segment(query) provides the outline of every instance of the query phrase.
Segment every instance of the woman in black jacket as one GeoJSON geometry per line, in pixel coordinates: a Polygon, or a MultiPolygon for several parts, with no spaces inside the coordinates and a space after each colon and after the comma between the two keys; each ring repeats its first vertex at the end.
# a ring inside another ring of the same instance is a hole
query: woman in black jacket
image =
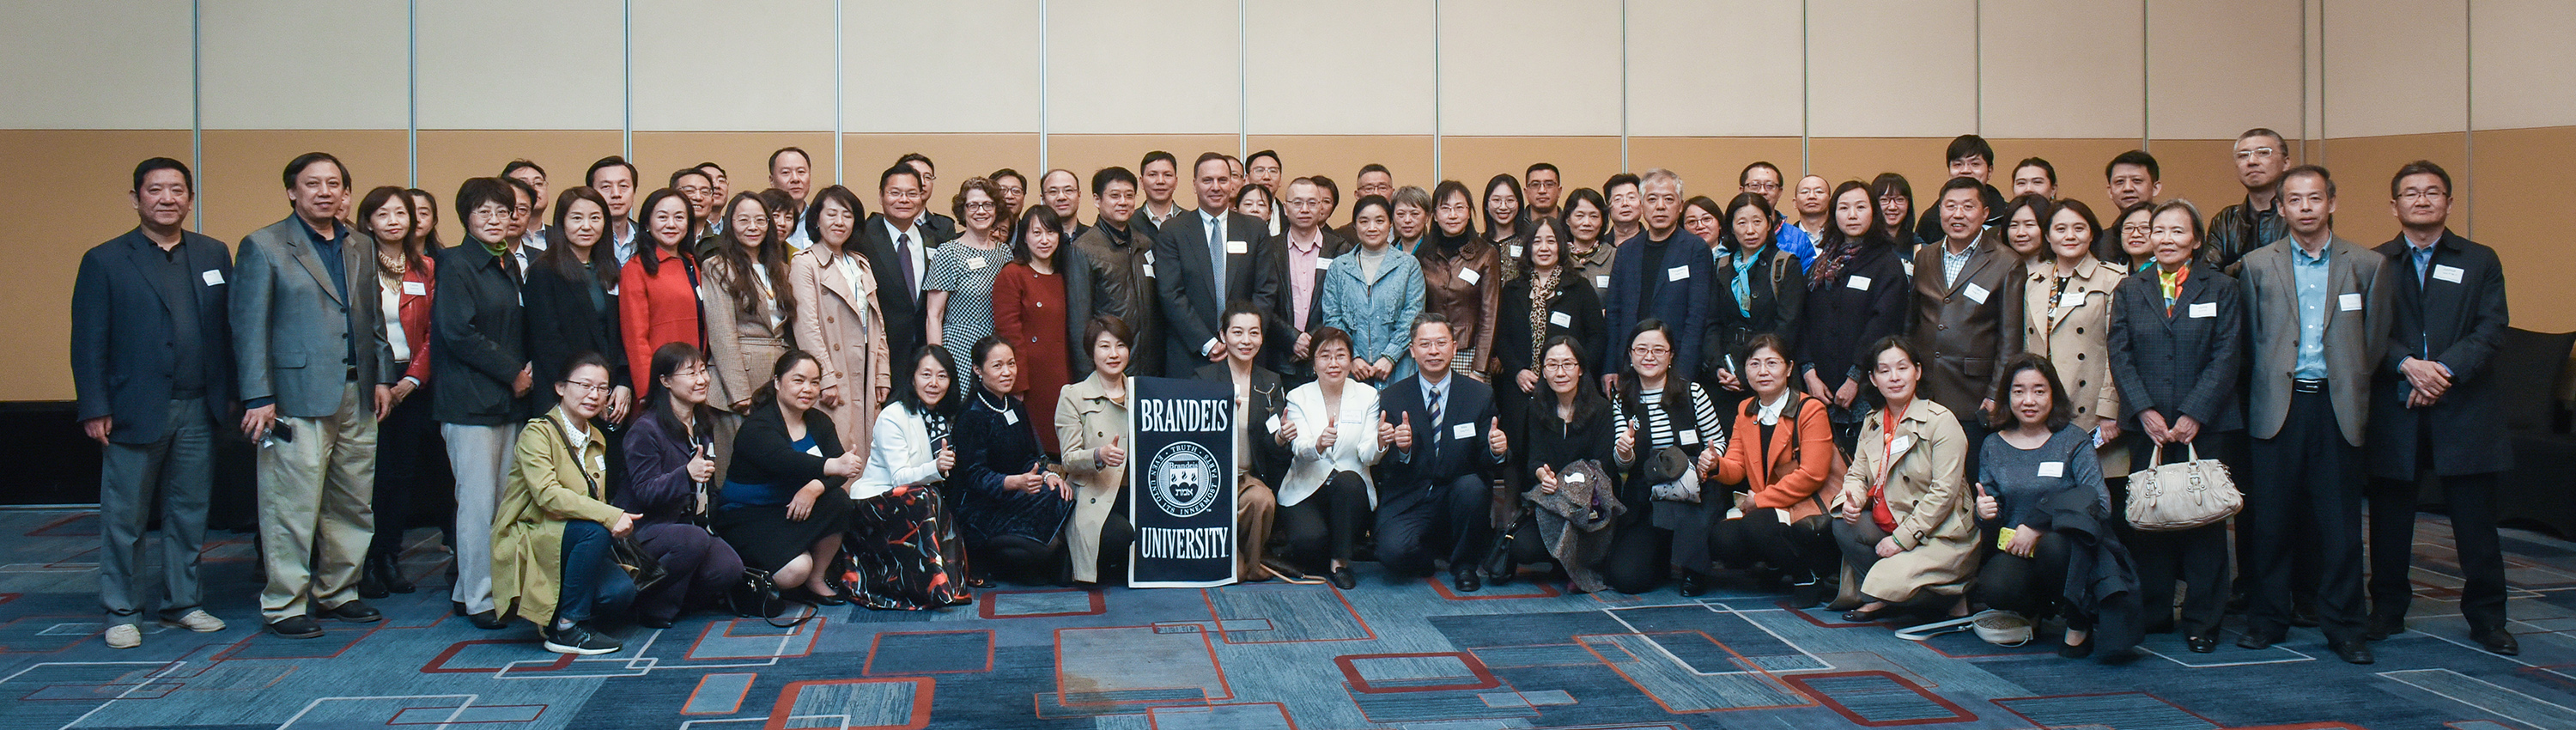
{"type": "Polygon", "coordinates": [[[1853,449],[1866,403],[1860,402],[1870,356],[1861,351],[1872,342],[1901,332],[1910,284],[1878,200],[1872,196],[1870,187],[1855,180],[1839,184],[1832,198],[1833,224],[1827,231],[1811,270],[1797,337],[1792,347],[1800,367],[1800,385],[1809,395],[1826,402],[1838,446],[1846,451],[1853,449]]]}
{"type": "MultiPolygon", "coordinates": [[[[613,503],[622,510],[642,515],[633,537],[669,572],[669,578],[637,595],[634,605],[639,624],[666,629],[685,610],[713,605],[743,575],[743,561],[733,548],[710,533],[709,492],[716,479],[711,443],[714,412],[707,404],[709,376],[702,353],[689,343],[666,343],[653,355],[649,395],[622,444],[628,482],[613,495],[613,503]]],[[[609,358],[609,368],[619,367],[620,359],[609,358]]]]}
{"type": "Polygon", "coordinates": [[[1071,509],[1072,490],[1058,473],[1050,470],[1035,429],[1039,427],[1020,399],[1010,396],[1018,377],[1016,353],[1008,343],[988,334],[970,348],[977,374],[975,387],[954,430],[955,469],[942,485],[955,508],[966,539],[970,568],[977,574],[999,573],[1030,582],[1069,583],[1067,552],[1061,529],[1071,509]]]}
{"type": "Polygon", "coordinates": [[[1600,296],[1593,284],[1566,266],[1563,242],[1571,240],[1570,228],[1558,218],[1544,217],[1530,220],[1521,276],[1506,284],[1500,297],[1494,343],[1499,378],[1494,385],[1507,432],[1517,432],[1524,401],[1540,397],[1548,391],[1538,352],[1543,342],[1570,337],[1586,356],[1586,372],[1594,370],[1588,354],[1599,352],[1607,339],[1600,296]]]}
{"type": "MultiPolygon", "coordinates": [[[[1546,344],[1540,364],[1545,395],[1525,400],[1513,442],[1524,446],[1513,450],[1516,474],[1541,493],[1555,493],[1568,466],[1581,461],[1594,461],[1602,473],[1615,478],[1614,425],[1609,401],[1595,390],[1597,381],[1583,362],[1587,354],[1598,350],[1565,336],[1554,336],[1546,344]]],[[[1533,510],[1538,508],[1525,502],[1521,507],[1522,516],[1512,533],[1509,560],[1515,563],[1557,560],[1575,592],[1590,592],[1605,587],[1591,565],[1566,564],[1561,556],[1551,556],[1533,510]]],[[[1508,562],[1490,578],[1497,584],[1506,582],[1514,572],[1508,562]]],[[[1554,219],[1544,219],[1537,227],[1563,226],[1554,219]]],[[[1615,498],[1616,490],[1605,486],[1604,495],[1615,498]]]]}
{"type": "MultiPolygon", "coordinates": [[[[602,417],[613,423],[624,423],[635,411],[633,382],[620,335],[616,295],[609,292],[618,284],[610,247],[601,246],[608,230],[605,199],[590,188],[577,186],[559,193],[544,250],[532,258],[525,273],[523,293],[529,355],[533,365],[533,382],[560,382],[574,357],[585,352],[601,354],[611,365],[612,394],[602,417]]],[[[531,392],[536,410],[552,407],[555,396],[544,388],[531,392]]]]}
{"type": "Polygon", "coordinates": [[[1719,215],[1719,237],[1711,242],[1716,252],[1712,268],[1716,278],[1711,292],[1714,305],[1706,335],[1701,339],[1703,371],[1722,412],[1729,411],[1749,395],[1737,356],[1756,335],[1772,334],[1794,345],[1808,287],[1805,272],[1796,258],[1777,246],[1778,216],[1763,195],[1743,192],[1730,200],[1719,215]]]}
{"type": "Polygon", "coordinates": [[[820,395],[821,370],[813,355],[792,348],[777,359],[771,379],[735,435],[734,452],[714,522],[717,533],[735,548],[748,566],[769,571],[774,582],[783,588],[801,587],[818,605],[844,605],[848,600],[826,576],[838,559],[852,504],[843,483],[862,472],[866,454],[845,451],[827,414],[813,408],[820,395]]]}

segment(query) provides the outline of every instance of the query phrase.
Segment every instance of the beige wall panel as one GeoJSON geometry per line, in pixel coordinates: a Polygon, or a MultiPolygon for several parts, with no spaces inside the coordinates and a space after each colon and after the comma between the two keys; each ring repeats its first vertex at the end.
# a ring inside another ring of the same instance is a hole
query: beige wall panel
{"type": "MultiPolygon", "coordinates": [[[[844,131],[855,133],[1035,133],[1039,124],[1039,0],[949,0],[941,2],[897,2],[890,0],[850,1],[843,12],[844,131]]],[[[821,89],[828,99],[830,84],[826,78],[821,89]]]]}
{"type": "MultiPolygon", "coordinates": [[[[1236,154],[1239,139],[1234,134],[1051,134],[1046,140],[1049,165],[1076,171],[1083,176],[1087,196],[1090,175],[1097,170],[1111,166],[1123,167],[1134,173],[1144,155],[1153,150],[1168,151],[1176,157],[1181,180],[1174,194],[1177,204],[1187,209],[1197,206],[1189,183],[1190,167],[1199,154],[1208,151],[1236,154]]],[[[1087,199],[1085,210],[1091,209],[1087,199]]]]}
{"type": "Polygon", "coordinates": [[[620,0],[556,0],[534,3],[517,0],[442,0],[418,4],[419,124],[426,129],[503,129],[593,130],[622,128],[624,121],[623,6],[620,0]],[[514,31],[539,28],[537,34],[514,31]]]}
{"type": "MultiPolygon", "coordinates": [[[[2474,157],[2476,188],[2484,193],[2474,201],[2480,214],[2474,233],[2453,227],[2498,250],[2507,273],[2512,325],[2529,330],[2560,333],[2576,329],[2576,298],[2565,295],[2566,284],[2551,275],[2576,269],[2576,247],[2568,246],[2563,215],[2519,215],[2516,211],[2550,211],[2564,208],[2564,186],[2553,182],[2565,176],[2565,161],[2576,158],[2576,127],[2557,127],[2476,132],[2474,157]]],[[[2450,166],[2456,179],[2465,174],[2460,167],[2450,166]]]]}
{"type": "MultiPolygon", "coordinates": [[[[199,172],[201,225],[208,234],[233,243],[250,232],[283,219],[291,212],[281,177],[286,164],[303,152],[329,152],[346,164],[354,189],[360,192],[381,185],[405,185],[410,178],[406,132],[399,129],[383,130],[207,130],[204,134],[204,165],[199,172]]],[[[452,186],[438,197],[445,204],[454,191],[452,186]]]]}
{"type": "MultiPolygon", "coordinates": [[[[2466,133],[2441,133],[2363,138],[2338,138],[2325,141],[2319,162],[2332,172],[2338,189],[2335,232],[2342,237],[2371,247],[2395,238],[2400,231],[2390,204],[2389,181],[2397,169],[2408,162],[2425,158],[2453,173],[2456,198],[2472,201],[2478,191],[2473,180],[2465,179],[2469,169],[2469,145],[2466,133]]],[[[2471,233],[2476,222],[2468,205],[2456,206],[2449,221],[2453,230],[2471,233]]],[[[2497,178],[2501,183],[2515,178],[2497,178]]]]}
{"type": "MultiPolygon", "coordinates": [[[[1672,170],[1684,179],[1686,195],[1707,195],[1722,202],[1741,190],[1736,182],[1743,168],[1755,160],[1768,161],[1781,168],[1794,186],[1794,178],[1801,175],[1802,153],[1800,142],[1796,137],[1631,137],[1629,147],[1632,166],[1639,170],[1661,167],[1672,170]]],[[[1598,189],[1608,176],[1566,180],[1566,188],[1586,187],[1598,189]]]]}
{"type": "Polygon", "coordinates": [[[1919,2],[1889,3],[1872,0],[1811,0],[1806,7],[1810,25],[1822,42],[1809,48],[1810,88],[1815,90],[1809,106],[1810,134],[1821,137],[1946,137],[1976,131],[1976,0],[1924,0],[1919,2]]]}
{"type": "MultiPolygon", "coordinates": [[[[623,143],[620,130],[422,130],[419,135],[419,188],[436,194],[441,206],[438,219],[441,241],[451,243],[466,240],[462,224],[454,210],[454,194],[467,178],[495,176],[512,160],[523,158],[536,162],[546,173],[547,199],[538,219],[551,220],[553,200],[560,191],[583,184],[588,165],[602,157],[619,154],[623,143]]],[[[661,173],[654,173],[638,183],[660,188],[661,173]]]]}
{"type": "Polygon", "coordinates": [[[1803,35],[1799,4],[1758,0],[1631,0],[1627,5],[1629,109],[1628,132],[1631,136],[1720,137],[1797,136],[1804,123],[1799,61],[1803,35]]]}
{"type": "Polygon", "coordinates": [[[2204,219],[2226,206],[2244,200],[2244,189],[2233,166],[2232,139],[2154,139],[2150,151],[2157,159],[2161,170],[2163,191],[2158,200],[2188,199],[2199,209],[2204,219]]]}
{"type": "Polygon", "coordinates": [[[2230,139],[2249,127],[2271,127],[2295,136],[2301,133],[2301,4],[2293,2],[2248,3],[2237,0],[2155,0],[2147,3],[2149,136],[2158,139],[2230,139]]]}
{"type": "Polygon", "coordinates": [[[833,129],[834,0],[770,0],[716,4],[686,0],[634,0],[634,129],[660,131],[792,131],[833,129]]]}
{"type": "Polygon", "coordinates": [[[1237,4],[1191,0],[1051,0],[1048,13],[1048,131],[1052,134],[1234,134],[1242,128],[1239,36],[1242,31],[1237,4]]]}
{"type": "Polygon", "coordinates": [[[1331,178],[1342,192],[1340,214],[1348,214],[1350,203],[1358,199],[1355,190],[1358,169],[1363,165],[1377,163],[1387,167],[1398,186],[1419,185],[1428,189],[1438,181],[1431,178],[1433,149],[1430,135],[1252,135],[1249,141],[1254,150],[1271,149],[1281,154],[1287,178],[1321,175],[1331,178]]]}
{"type": "MultiPolygon", "coordinates": [[[[1480,202],[1483,184],[1496,174],[1509,174],[1518,178],[1532,162],[1547,161],[1557,165],[1566,181],[1600,181],[1619,171],[1620,143],[1616,136],[1498,137],[1452,137],[1442,137],[1441,178],[1460,181],[1477,193],[1480,202]]],[[[1422,186],[1430,190],[1440,180],[1432,180],[1422,186]]],[[[1640,157],[1639,165],[1649,164],[1640,157]]]]}
{"type": "Polygon", "coordinates": [[[2145,25],[2140,0],[1984,0],[1982,6],[1982,135],[2000,138],[2140,138],[2144,136],[2145,25]]]}
{"type": "Polygon", "coordinates": [[[1478,3],[1450,3],[1440,17],[1440,132],[1449,135],[1620,135],[1621,3],[1617,0],[1490,0],[1478,3]],[[1529,103],[1533,90],[1544,90],[1545,111],[1534,111],[1529,103]],[[1553,56],[1547,64],[1532,64],[1532,55],[1541,51],[1553,56]]]}
{"type": "Polygon", "coordinates": [[[406,76],[408,35],[407,3],[402,0],[340,0],[336,2],[279,2],[272,0],[206,0],[201,8],[203,125],[209,129],[254,130],[318,129],[349,130],[406,129],[410,110],[406,76]]]}
{"type": "Polygon", "coordinates": [[[2568,49],[2576,47],[2576,11],[2564,0],[2478,0],[2470,3],[2470,42],[2473,95],[2472,122],[2477,129],[2495,129],[2576,125],[2576,68],[2569,63],[2568,49]]]}
{"type": "Polygon", "coordinates": [[[831,155],[832,135],[829,131],[790,132],[637,132],[633,136],[633,154],[629,160],[639,168],[638,189],[648,191],[666,186],[670,172],[706,161],[714,161],[728,171],[729,192],[759,191],[769,187],[766,163],[770,153],[784,146],[796,146],[810,153],[812,190],[831,184],[835,170],[831,155]]]}
{"type": "MultiPolygon", "coordinates": [[[[2326,0],[2321,20],[2325,36],[2320,55],[2324,77],[2322,106],[2326,138],[2368,137],[2466,131],[2468,122],[2468,38],[2466,0],[2326,0]]],[[[2569,69],[2563,47],[2557,65],[2561,76],[2569,69]]],[[[2560,14],[2576,12],[2561,3],[2560,14]]]]}
{"type": "Polygon", "coordinates": [[[1428,135],[1434,128],[1433,2],[1429,0],[1311,0],[1298,3],[1252,3],[1246,7],[1248,116],[1246,130],[1253,134],[1314,135],[1428,135]]]}
{"type": "Polygon", "coordinates": [[[1919,213],[1947,178],[1947,168],[1943,156],[1950,137],[1925,138],[1817,138],[1810,141],[1811,171],[1838,182],[1849,179],[1872,180],[1882,172],[1895,172],[1904,176],[1915,195],[1915,213],[1919,213]]]}
{"type": "Polygon", "coordinates": [[[963,181],[1008,167],[1028,177],[1029,193],[1025,202],[1034,202],[1042,170],[1038,168],[1039,137],[1033,133],[1001,134],[852,134],[843,136],[847,168],[843,184],[858,193],[870,213],[880,209],[877,193],[880,174],[904,154],[918,152],[932,159],[937,175],[936,198],[929,202],[929,210],[950,215],[950,197],[963,181]]]}
{"type": "Polygon", "coordinates": [[[1997,161],[1990,182],[2009,196],[2012,167],[2024,158],[2039,157],[2049,161],[2056,171],[2060,199],[2080,200],[2102,218],[2110,215],[2107,187],[2101,171],[2113,156],[2139,147],[2139,140],[2128,138],[2093,139],[2018,139],[1996,138],[1988,140],[1996,149],[1997,161]]]}
{"type": "Polygon", "coordinates": [[[151,130],[191,127],[191,12],[187,4],[146,0],[105,0],[88,2],[22,2],[10,4],[6,42],[0,42],[0,67],[11,71],[0,75],[0,98],[13,101],[0,106],[0,129],[88,129],[151,130]]]}
{"type": "MultiPolygon", "coordinates": [[[[0,130],[0,159],[10,159],[21,173],[0,178],[0,225],[16,233],[0,251],[0,268],[10,272],[8,286],[0,286],[0,310],[16,313],[0,326],[0,338],[15,344],[0,351],[0,369],[13,375],[0,381],[0,401],[70,400],[75,397],[68,369],[69,312],[71,292],[81,256],[89,248],[137,226],[130,198],[132,164],[153,155],[188,159],[190,144],[187,130],[0,130]]],[[[212,230],[209,234],[230,240],[236,236],[212,230]]]]}

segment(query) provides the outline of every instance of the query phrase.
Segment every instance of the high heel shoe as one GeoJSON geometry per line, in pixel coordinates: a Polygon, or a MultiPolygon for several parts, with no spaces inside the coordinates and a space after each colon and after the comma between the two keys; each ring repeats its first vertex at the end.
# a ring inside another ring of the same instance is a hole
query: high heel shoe
{"type": "Polygon", "coordinates": [[[1895,604],[1882,604],[1878,609],[1858,608],[1845,612],[1842,616],[1845,622],[1854,623],[1873,623],[1884,619],[1898,612],[1900,608],[1895,604]]]}
{"type": "Polygon", "coordinates": [[[2089,657],[2093,653],[2094,645],[2094,637],[2089,631],[2082,640],[2074,644],[2061,643],[2056,651],[2060,657],[2071,659],[2081,659],[2089,657]]]}

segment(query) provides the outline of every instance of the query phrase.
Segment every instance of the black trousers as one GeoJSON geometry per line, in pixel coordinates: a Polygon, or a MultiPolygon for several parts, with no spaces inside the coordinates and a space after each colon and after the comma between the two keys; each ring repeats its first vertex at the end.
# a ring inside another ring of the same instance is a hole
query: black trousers
{"type": "Polygon", "coordinates": [[[1371,516],[1366,484],[1356,472],[1339,471],[1332,474],[1317,490],[1295,505],[1283,505],[1276,508],[1277,539],[1285,545],[1280,555],[1313,574],[1328,570],[1333,560],[1351,562],[1359,534],[1371,516]]]}
{"type": "Polygon", "coordinates": [[[1476,569],[1492,539],[1487,481],[1475,474],[1467,474],[1434,481],[1427,487],[1402,487],[1390,493],[1382,489],[1374,527],[1377,555],[1383,567],[1400,576],[1426,576],[1435,572],[1435,559],[1446,554],[1453,574],[1476,569]]]}
{"type": "MultiPolygon", "coordinates": [[[[2173,619],[2176,583],[2181,582],[2184,591],[2179,619],[2175,626],[2187,636],[2213,636],[2222,623],[2227,599],[2230,562],[2227,522],[2222,522],[2188,530],[2151,532],[2128,529],[2123,522],[2122,540],[2136,560],[2141,584],[2140,595],[2147,626],[2154,629],[2173,619]]],[[[2195,443],[2204,448],[2200,455],[2220,459],[2242,480],[2246,473],[2234,467],[2245,462],[2240,454],[2230,454],[2239,432],[2204,434],[2195,443]]],[[[2142,441],[2131,448],[2133,471],[2150,467],[2152,445],[2142,441]]],[[[2188,460],[2189,450],[2170,445],[2163,454],[2166,464],[2188,460]]]]}
{"type": "MultiPolygon", "coordinates": [[[[1972,600],[1994,608],[2034,617],[2055,614],[2065,594],[2066,571],[2070,553],[2065,539],[2053,532],[2044,533],[2037,539],[2030,557],[2014,555],[1994,547],[1998,532],[1986,529],[1980,551],[1985,556],[1972,586],[1972,600]]],[[[2092,617],[2069,615],[2070,626],[2081,629],[2090,627],[2092,617]]]]}
{"type": "Polygon", "coordinates": [[[438,426],[431,418],[431,393],[426,387],[416,390],[380,422],[373,499],[376,531],[370,543],[369,557],[398,557],[403,547],[404,533],[421,517],[431,517],[437,502],[452,498],[452,478],[438,426]]]}
{"type": "Polygon", "coordinates": [[[2293,554],[2305,552],[2316,555],[2318,608],[2323,630],[2330,641],[2359,640],[2364,628],[2362,451],[2345,440],[2328,393],[2294,393],[2286,421],[2275,438],[2252,440],[2250,485],[2244,486],[2249,520],[2239,524],[2251,549],[2246,561],[2250,574],[2248,631],[2264,637],[2279,637],[2287,631],[2292,613],[2293,554]]]}
{"type": "Polygon", "coordinates": [[[1810,579],[1833,577],[1841,556],[1833,542],[1830,517],[1817,515],[1789,524],[1783,524],[1775,510],[1760,509],[1747,513],[1743,518],[1718,521],[1710,531],[1710,549],[1717,559],[1730,567],[1745,568],[1759,561],[1794,577],[1810,579]]]}
{"type": "MultiPolygon", "coordinates": [[[[2493,473],[2439,477],[2448,501],[2457,559],[2463,573],[2461,613],[2474,632],[2504,628],[2506,620],[2506,586],[2498,532],[2495,494],[2499,476],[2493,473]]],[[[2371,577],[2368,586],[2372,613],[2386,620],[2403,620],[2414,595],[2409,577],[2418,493],[2415,481],[2379,478],[2371,480],[2368,492],[2371,577]]],[[[2421,430],[2418,464],[2430,464],[2430,430],[2421,430]]]]}
{"type": "Polygon", "coordinates": [[[1061,535],[1047,543],[1023,535],[1007,534],[993,537],[979,544],[968,546],[971,564],[976,571],[1019,583],[1048,584],[1063,581],[1069,564],[1067,550],[1061,535]]]}

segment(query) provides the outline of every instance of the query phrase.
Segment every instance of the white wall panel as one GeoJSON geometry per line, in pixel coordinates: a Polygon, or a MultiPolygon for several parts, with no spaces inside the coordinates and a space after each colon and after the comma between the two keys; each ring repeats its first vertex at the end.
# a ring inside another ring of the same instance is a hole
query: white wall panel
{"type": "Polygon", "coordinates": [[[2576,9],[2565,0],[2471,0],[2469,22],[2472,81],[2472,123],[2479,129],[2494,129],[2576,125],[2576,63],[2571,63],[2570,49],[2576,49],[2576,9]]]}
{"type": "Polygon", "coordinates": [[[209,129],[406,129],[409,123],[408,10],[405,0],[204,0],[201,7],[203,54],[203,122],[209,129]]]}
{"type": "Polygon", "coordinates": [[[1242,129],[1241,22],[1236,3],[1199,0],[1050,0],[1048,14],[1049,132],[1059,134],[1236,134],[1242,129]]]}
{"type": "Polygon", "coordinates": [[[95,2],[12,2],[6,40],[0,46],[0,89],[0,129],[186,129],[191,127],[191,16],[187,4],[146,0],[102,0],[95,2]]]}
{"type": "Polygon", "coordinates": [[[1875,0],[1810,0],[1807,13],[1814,43],[1809,46],[1811,135],[1826,137],[1945,137],[1975,131],[1977,120],[1976,0],[1925,0],[1892,4],[1875,0]]]}
{"type": "Polygon", "coordinates": [[[1451,135],[1618,135],[1620,131],[1621,12],[1619,0],[1489,0],[1443,3],[1440,16],[1441,132],[1451,135]],[[1546,98],[1546,105],[1532,105],[1534,98],[1546,98]]]}
{"type": "Polygon", "coordinates": [[[2301,9],[2295,2],[2246,3],[2235,0],[2154,0],[2147,5],[2149,137],[2159,139],[2231,139],[2248,128],[2269,127],[2297,136],[2301,114],[2301,9]]]}
{"type": "Polygon", "coordinates": [[[2144,136],[2145,17],[2142,0],[1983,0],[1981,30],[1982,134],[1998,138],[2138,138],[2144,136]]]}
{"type": "Polygon", "coordinates": [[[1305,0],[1295,3],[1253,3],[1246,6],[1246,45],[1247,131],[1252,134],[1343,135],[1431,135],[1435,118],[1433,37],[1436,31],[1433,0],[1305,0]]]}
{"type": "MultiPolygon", "coordinates": [[[[2323,5],[2324,134],[2329,137],[2357,137],[2467,131],[2468,20],[2465,0],[2331,0],[2323,5]]],[[[2560,76],[2569,72],[2565,47],[2560,47],[2557,65],[2560,76]]],[[[2576,12],[2561,2],[2559,13],[2576,12]]]]}
{"type": "Polygon", "coordinates": [[[489,129],[598,130],[622,128],[624,121],[623,4],[620,0],[438,0],[418,4],[419,124],[426,129],[489,129]]]}
{"type": "MultiPolygon", "coordinates": [[[[632,0],[634,35],[634,128],[639,131],[800,131],[833,129],[834,0],[743,0],[721,4],[683,0],[632,0]]],[[[932,59],[922,59],[922,68],[930,67],[932,59]]]]}
{"type": "Polygon", "coordinates": [[[906,0],[848,0],[843,22],[844,125],[852,133],[1036,133],[1039,126],[1039,0],[943,0],[935,3],[906,0]]]}
{"type": "Polygon", "coordinates": [[[1629,85],[1629,134],[1639,136],[1798,136],[1804,123],[1801,82],[1802,23],[1800,4],[1765,0],[1632,0],[1628,1],[1629,85]]]}

